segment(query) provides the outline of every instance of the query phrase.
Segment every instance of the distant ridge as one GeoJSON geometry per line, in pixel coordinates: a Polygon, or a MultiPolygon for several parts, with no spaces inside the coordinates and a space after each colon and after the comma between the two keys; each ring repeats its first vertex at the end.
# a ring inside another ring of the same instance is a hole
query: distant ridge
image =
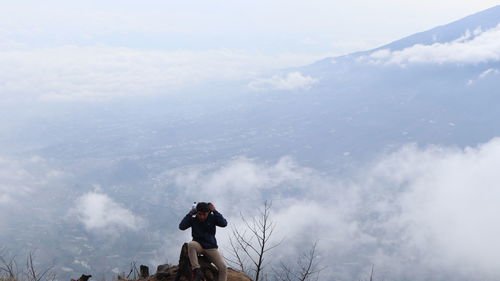
{"type": "Polygon", "coordinates": [[[313,63],[312,65],[316,65],[325,63],[329,64],[333,58],[338,61],[349,60],[350,58],[365,55],[381,49],[400,50],[416,45],[416,44],[429,45],[436,43],[443,43],[450,42],[459,38],[468,30],[472,32],[477,28],[479,28],[483,31],[493,28],[500,24],[500,5],[498,5],[493,7],[452,22],[444,25],[438,26],[429,30],[413,34],[385,45],[370,50],[357,52],[336,57],[329,57],[313,63]]]}
{"type": "Polygon", "coordinates": [[[401,50],[405,48],[410,47],[416,44],[420,44],[429,45],[435,43],[444,43],[452,41],[462,36],[468,30],[472,32],[477,28],[480,28],[484,31],[496,27],[500,22],[500,5],[498,5],[488,9],[471,15],[461,19],[442,26],[438,26],[429,30],[411,35],[383,46],[382,46],[370,51],[374,51],[382,49],[401,50]]]}

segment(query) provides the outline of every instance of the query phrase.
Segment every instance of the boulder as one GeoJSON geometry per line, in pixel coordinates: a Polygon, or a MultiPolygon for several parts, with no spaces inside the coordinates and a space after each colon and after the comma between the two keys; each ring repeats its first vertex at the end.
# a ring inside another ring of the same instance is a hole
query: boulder
{"type": "MultiPolygon", "coordinates": [[[[163,270],[147,278],[136,280],[139,281],[175,281],[179,267],[177,266],[163,265],[158,266],[163,270]]],[[[253,281],[252,279],[243,273],[235,270],[231,268],[228,269],[227,281],[253,281]]],[[[218,281],[215,279],[213,279],[213,276],[206,276],[206,281],[218,281]]],[[[180,276],[178,281],[189,281],[185,276],[180,276]]]]}

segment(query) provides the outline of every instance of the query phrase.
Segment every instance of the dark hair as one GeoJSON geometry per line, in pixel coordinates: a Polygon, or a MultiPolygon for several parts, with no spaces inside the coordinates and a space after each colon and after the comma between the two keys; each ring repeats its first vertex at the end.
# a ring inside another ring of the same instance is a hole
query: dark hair
{"type": "Polygon", "coordinates": [[[209,207],[208,203],[204,202],[199,202],[196,206],[197,213],[198,212],[209,212],[209,207]]]}

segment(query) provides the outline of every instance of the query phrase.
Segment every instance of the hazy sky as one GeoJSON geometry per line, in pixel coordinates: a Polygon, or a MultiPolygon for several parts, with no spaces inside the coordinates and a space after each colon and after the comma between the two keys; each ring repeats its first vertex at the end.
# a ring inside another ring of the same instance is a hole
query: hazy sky
{"type": "MultiPolygon", "coordinates": [[[[62,213],[72,222],[80,224],[91,234],[127,233],[159,225],[145,210],[126,205],[120,192],[112,193],[114,186],[92,187],[90,183],[121,181],[94,173],[100,167],[120,167],[122,138],[128,150],[130,135],[140,132],[138,144],[146,146],[164,134],[157,134],[157,129],[175,130],[184,123],[184,114],[171,122],[130,117],[104,122],[122,109],[104,105],[111,113],[64,116],[41,107],[46,119],[23,114],[37,108],[18,102],[37,100],[53,102],[107,101],[122,97],[168,94],[170,90],[205,82],[244,80],[254,90],[276,89],[280,90],[307,89],[320,82],[319,78],[295,72],[282,75],[272,70],[311,63],[318,59],[372,48],[461,18],[499,4],[500,1],[405,0],[297,1],[152,1],[21,1],[3,2],[0,11],[0,127],[5,133],[0,138],[0,219],[0,228],[18,234],[17,222],[36,220],[51,226],[59,222],[62,213]],[[62,167],[66,160],[88,140],[87,150],[74,155],[89,155],[75,161],[74,166],[62,167]],[[118,143],[116,151],[92,159],[101,147],[114,146],[115,135],[118,143]],[[66,145],[89,132],[110,134],[78,140],[74,147],[66,145]],[[84,178],[83,187],[75,185],[84,178]],[[83,125],[82,133],[74,133],[83,125]]],[[[236,227],[239,223],[240,210],[257,211],[255,204],[265,196],[274,201],[276,220],[281,223],[278,234],[292,241],[302,241],[303,233],[311,233],[311,241],[318,239],[321,247],[339,267],[327,269],[335,276],[348,275],[353,265],[367,269],[372,265],[397,277],[420,276],[423,281],[441,271],[467,279],[499,280],[500,272],[495,260],[500,248],[500,226],[497,220],[499,191],[500,138],[465,148],[405,146],[360,168],[358,177],[337,180],[284,154],[272,163],[246,158],[243,151],[237,151],[234,159],[220,151],[220,165],[197,163],[171,170],[148,172],[159,202],[180,202],[200,197],[216,203],[236,227]],[[170,188],[179,196],[170,199],[170,188]],[[325,210],[332,210],[325,221],[325,210]]],[[[466,40],[426,46],[417,45],[400,51],[382,50],[360,58],[372,63],[405,65],[411,63],[477,63],[499,61],[500,26],[466,40]]],[[[176,246],[189,237],[189,232],[166,240],[162,229],[156,235],[170,250],[160,249],[158,263],[178,255],[176,246]]],[[[500,74],[498,68],[486,68],[463,83],[465,87],[500,74]]],[[[135,150],[122,152],[140,166],[154,156],[135,155],[135,150]]],[[[173,146],[165,145],[155,152],[162,157],[173,146]]],[[[227,244],[227,235],[221,230],[220,241],[227,244]]],[[[206,145],[225,146],[224,139],[206,145]]],[[[277,127],[277,134],[290,130],[277,127]]],[[[287,242],[291,249],[300,245],[287,242]]],[[[194,139],[192,146],[203,144],[194,139]]],[[[184,215],[184,208],[174,215],[184,215]]]]}
{"type": "Polygon", "coordinates": [[[0,15],[0,42],[22,43],[28,46],[47,47],[66,45],[99,45],[162,50],[216,50],[221,49],[242,50],[267,54],[291,53],[322,54],[340,54],[375,47],[410,34],[444,24],[499,4],[500,2],[488,0],[482,1],[423,0],[417,1],[386,0],[372,1],[362,0],[346,1],[328,0],[296,1],[257,0],[253,1],[131,1],[43,1],[12,1],[2,4],[0,15]]]}
{"type": "MultiPolygon", "coordinates": [[[[0,94],[3,102],[35,99],[80,100],[108,100],[115,97],[157,94],[209,81],[254,80],[260,75],[279,69],[309,64],[323,58],[373,48],[415,33],[445,24],[496,5],[500,1],[460,1],[444,0],[398,1],[394,0],[372,1],[361,0],[347,1],[293,1],[259,0],[247,2],[239,1],[79,1],[28,1],[3,2],[0,12],[0,94]]],[[[292,80],[300,86],[307,86],[315,79],[297,75],[278,79],[285,81],[292,80]]],[[[259,80],[254,86],[258,88],[276,81],[259,80]]],[[[400,57],[408,54],[394,54],[400,57]]]]}

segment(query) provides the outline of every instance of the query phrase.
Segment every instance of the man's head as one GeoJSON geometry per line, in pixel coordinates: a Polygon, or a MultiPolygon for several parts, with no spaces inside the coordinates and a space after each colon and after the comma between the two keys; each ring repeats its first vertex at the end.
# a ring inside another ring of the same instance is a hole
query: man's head
{"type": "Polygon", "coordinates": [[[196,212],[197,210],[196,217],[201,221],[205,221],[207,218],[210,210],[209,209],[209,204],[204,202],[199,202],[196,207],[196,212]]]}

